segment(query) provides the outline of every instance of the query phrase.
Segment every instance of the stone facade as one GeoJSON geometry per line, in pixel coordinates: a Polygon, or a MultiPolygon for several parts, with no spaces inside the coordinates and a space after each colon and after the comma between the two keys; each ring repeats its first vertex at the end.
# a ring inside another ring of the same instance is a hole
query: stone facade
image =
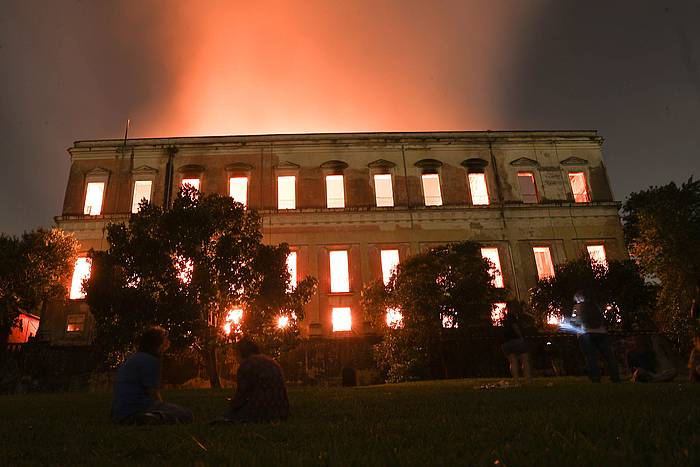
{"type": "MultiPolygon", "coordinates": [[[[627,258],[618,212],[619,203],[613,199],[601,151],[602,139],[595,131],[500,132],[362,133],[168,138],[122,140],[78,141],[68,150],[72,161],[62,214],[56,218],[58,226],[75,234],[84,251],[107,248],[104,227],[108,222],[127,220],[131,210],[135,180],[151,180],[151,202],[165,204],[175,196],[183,178],[199,178],[202,192],[228,194],[229,177],[248,176],[247,206],[262,213],[264,241],[272,243],[287,242],[297,253],[298,277],[311,275],[319,279],[318,291],[308,306],[303,332],[306,337],[336,337],[368,333],[359,304],[361,286],[367,281],[381,278],[380,250],[397,249],[401,259],[436,245],[469,239],[498,249],[504,283],[515,298],[526,299],[528,289],[535,285],[538,273],[533,247],[548,247],[555,265],[587,254],[587,245],[603,245],[608,259],[627,258]],[[350,292],[330,293],[329,251],[340,249],[348,251],[350,292]],[[296,176],[296,210],[278,210],[277,176],[296,176]],[[326,175],[343,175],[345,208],[326,208],[326,175]],[[90,181],[105,182],[101,215],[84,215],[86,188],[90,181]],[[376,207],[374,174],[390,174],[394,207],[376,207]],[[439,206],[425,206],[423,174],[438,174],[443,204],[439,206]],[[332,307],[351,307],[353,331],[334,334],[331,322],[332,307]],[[475,205],[468,174],[484,174],[489,205],[475,205]],[[577,201],[569,178],[569,173],[583,174],[587,199],[577,201]],[[517,174],[532,174],[536,192],[528,194],[517,174]]],[[[81,300],[72,300],[67,307],[53,307],[42,323],[42,333],[55,343],[78,343],[90,341],[91,318],[81,300]],[[67,315],[86,314],[81,332],[66,332],[67,315]]]]}

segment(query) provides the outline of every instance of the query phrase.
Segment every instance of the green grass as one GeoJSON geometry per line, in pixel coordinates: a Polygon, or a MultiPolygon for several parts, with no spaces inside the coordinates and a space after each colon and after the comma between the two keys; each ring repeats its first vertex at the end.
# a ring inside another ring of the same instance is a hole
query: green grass
{"type": "Polygon", "coordinates": [[[194,409],[196,420],[192,425],[123,427],[112,425],[108,419],[109,393],[0,396],[0,465],[263,465],[566,465],[700,465],[700,386],[685,383],[594,385],[580,379],[539,379],[530,387],[476,390],[485,380],[460,380],[348,388],[289,388],[293,417],[286,423],[211,427],[206,423],[223,409],[228,390],[166,390],[165,399],[194,409]]]}

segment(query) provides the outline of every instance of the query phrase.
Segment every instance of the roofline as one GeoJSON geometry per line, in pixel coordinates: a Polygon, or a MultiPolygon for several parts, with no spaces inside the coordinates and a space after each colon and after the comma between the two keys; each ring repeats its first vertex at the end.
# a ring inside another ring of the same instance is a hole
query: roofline
{"type": "MultiPolygon", "coordinates": [[[[126,140],[128,145],[135,145],[163,146],[183,144],[208,144],[265,143],[328,140],[380,140],[389,141],[412,140],[477,140],[482,139],[486,140],[514,138],[519,139],[550,139],[555,138],[572,139],[576,138],[601,140],[596,130],[515,130],[495,131],[487,130],[485,131],[455,131],[433,132],[359,132],[337,133],[316,133],[237,135],[138,138],[126,140]]],[[[124,139],[105,139],[101,140],[78,140],[74,142],[73,148],[94,147],[110,147],[124,145],[124,139]]]]}

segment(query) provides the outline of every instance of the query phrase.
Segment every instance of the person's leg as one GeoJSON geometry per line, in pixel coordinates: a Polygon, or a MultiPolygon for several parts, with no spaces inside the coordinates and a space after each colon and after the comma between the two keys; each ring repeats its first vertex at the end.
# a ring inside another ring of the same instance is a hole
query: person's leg
{"type": "Polygon", "coordinates": [[[578,335],[578,342],[586,361],[588,376],[591,381],[596,383],[600,382],[600,370],[598,364],[598,356],[595,345],[592,340],[591,335],[592,334],[586,333],[578,335]]]}
{"type": "Polygon", "coordinates": [[[518,359],[516,354],[511,353],[507,355],[508,361],[509,361],[510,371],[515,383],[518,383],[519,379],[519,364],[518,359]]]}
{"type": "Polygon", "coordinates": [[[156,404],[149,409],[148,412],[160,415],[164,423],[189,423],[193,421],[193,415],[191,411],[175,404],[162,402],[156,404]]]}
{"type": "Polygon", "coordinates": [[[619,370],[616,358],[612,350],[610,335],[606,334],[598,334],[593,337],[593,341],[596,347],[603,357],[605,361],[612,382],[620,382],[619,370]]]}
{"type": "Polygon", "coordinates": [[[522,366],[523,374],[526,379],[527,383],[532,383],[531,369],[530,358],[530,353],[526,352],[522,354],[521,353],[520,358],[522,362],[522,366]]]}

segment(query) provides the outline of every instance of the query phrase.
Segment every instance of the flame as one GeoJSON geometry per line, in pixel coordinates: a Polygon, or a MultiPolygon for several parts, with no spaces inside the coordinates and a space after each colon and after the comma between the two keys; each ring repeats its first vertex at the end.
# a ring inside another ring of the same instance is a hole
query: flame
{"type": "Polygon", "coordinates": [[[241,324],[243,316],[243,309],[237,308],[228,311],[225,320],[225,322],[222,328],[224,333],[228,336],[232,331],[238,333],[241,331],[241,324]]]}
{"type": "Polygon", "coordinates": [[[403,316],[401,312],[397,309],[392,308],[388,308],[386,312],[386,323],[389,328],[393,329],[397,329],[403,327],[403,316]]]}

